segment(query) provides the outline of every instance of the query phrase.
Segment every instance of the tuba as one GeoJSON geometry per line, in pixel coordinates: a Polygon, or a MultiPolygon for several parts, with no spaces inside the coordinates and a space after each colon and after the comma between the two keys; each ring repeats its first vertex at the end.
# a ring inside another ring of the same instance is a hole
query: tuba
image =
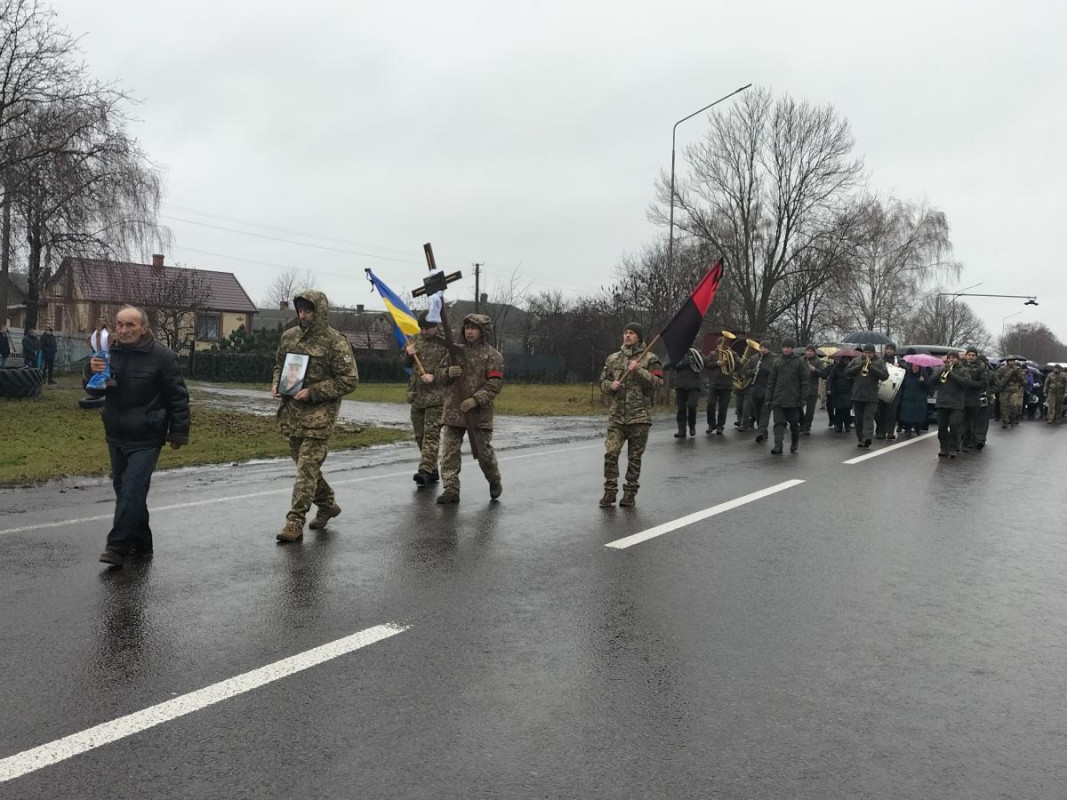
{"type": "Polygon", "coordinates": [[[738,391],[743,391],[749,387],[754,379],[754,373],[749,374],[745,368],[751,358],[759,354],[760,343],[750,338],[746,339],[746,347],[741,357],[740,368],[739,372],[733,376],[733,388],[738,391]]]}
{"type": "Polygon", "coordinates": [[[736,370],[737,364],[737,357],[728,343],[737,338],[735,334],[727,330],[722,330],[717,350],[717,361],[723,375],[732,377],[736,370]]]}

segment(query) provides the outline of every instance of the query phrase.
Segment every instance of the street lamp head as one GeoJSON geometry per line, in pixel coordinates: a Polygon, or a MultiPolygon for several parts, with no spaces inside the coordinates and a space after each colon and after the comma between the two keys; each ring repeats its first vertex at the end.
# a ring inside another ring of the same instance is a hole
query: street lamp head
{"type": "Polygon", "coordinates": [[[1029,298],[1024,304],[1024,305],[1028,305],[1037,306],[1039,305],[1035,298],[1029,298]]]}

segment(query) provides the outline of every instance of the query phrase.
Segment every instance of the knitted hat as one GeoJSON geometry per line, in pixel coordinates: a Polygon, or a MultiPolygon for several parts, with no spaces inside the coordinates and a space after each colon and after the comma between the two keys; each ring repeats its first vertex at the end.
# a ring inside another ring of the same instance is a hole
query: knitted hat
{"type": "Polygon", "coordinates": [[[794,348],[796,345],[795,339],[790,337],[786,337],[781,340],[781,347],[786,348],[794,348]]]}
{"type": "Polygon", "coordinates": [[[639,341],[644,341],[644,326],[637,322],[631,322],[626,324],[624,331],[631,331],[637,335],[639,341]]]}
{"type": "Polygon", "coordinates": [[[862,350],[864,352],[875,352],[876,350],[875,345],[871,343],[867,343],[863,345],[862,350]]]}

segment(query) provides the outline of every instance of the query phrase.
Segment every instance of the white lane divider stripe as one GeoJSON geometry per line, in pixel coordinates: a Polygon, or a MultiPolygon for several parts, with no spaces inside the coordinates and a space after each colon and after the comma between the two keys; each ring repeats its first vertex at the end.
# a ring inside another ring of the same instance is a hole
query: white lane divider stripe
{"type": "Polygon", "coordinates": [[[804,483],[802,479],[793,479],[726,502],[623,538],[607,543],[606,547],[617,549],[624,549],[711,517],[804,483]]]}
{"type": "Polygon", "coordinates": [[[937,435],[936,431],[932,432],[891,445],[842,462],[843,464],[850,465],[860,463],[866,460],[880,456],[893,451],[897,449],[911,445],[937,435]]]}
{"type": "MultiPolygon", "coordinates": [[[[281,494],[288,495],[293,491],[290,484],[283,488],[186,502],[150,508],[151,513],[155,513],[235,501],[240,501],[281,494]]],[[[22,533],[49,528],[103,521],[113,519],[113,513],[40,523],[0,530],[0,535],[22,533]]],[[[583,445],[576,447],[513,455],[497,459],[502,462],[560,454],[579,450],[604,447],[602,442],[594,445],[583,445]]],[[[406,471],[330,481],[333,486],[349,485],[364,482],[409,476],[412,472],[406,471]]]]}
{"type": "Polygon", "coordinates": [[[396,635],[410,627],[390,623],[376,626],[184,695],[0,760],[0,784],[191,713],[396,635]]]}

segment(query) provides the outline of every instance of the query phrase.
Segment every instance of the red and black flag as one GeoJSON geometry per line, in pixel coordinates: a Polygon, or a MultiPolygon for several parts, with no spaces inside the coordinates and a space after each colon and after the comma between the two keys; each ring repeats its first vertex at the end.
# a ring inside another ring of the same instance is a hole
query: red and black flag
{"type": "Polygon", "coordinates": [[[716,261],[699,283],[690,296],[671,320],[659,334],[665,345],[671,364],[680,364],[697,335],[705,315],[721,283],[723,271],[722,261],[716,261]]]}

